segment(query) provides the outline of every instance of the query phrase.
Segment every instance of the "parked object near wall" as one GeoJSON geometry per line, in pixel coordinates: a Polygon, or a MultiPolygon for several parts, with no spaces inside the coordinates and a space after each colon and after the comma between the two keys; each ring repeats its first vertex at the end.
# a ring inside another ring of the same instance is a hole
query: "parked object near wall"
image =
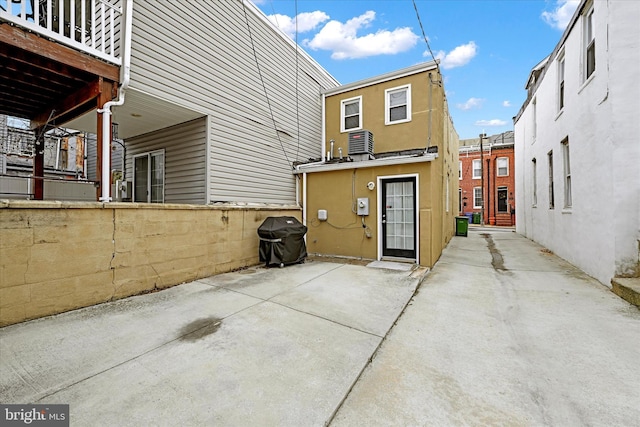
{"type": "Polygon", "coordinates": [[[285,216],[281,217],[268,217],[257,230],[260,239],[259,258],[267,266],[276,264],[282,267],[288,264],[293,264],[303,262],[307,255],[306,246],[303,236],[307,233],[307,228],[295,218],[290,216],[285,216]]]}
{"type": "Polygon", "coordinates": [[[151,292],[206,277],[258,264],[259,241],[256,231],[267,216],[300,216],[298,207],[266,206],[255,207],[179,205],[175,204],[100,203],[15,201],[1,200],[0,205],[0,321],[0,327],[143,293],[151,292]]]}

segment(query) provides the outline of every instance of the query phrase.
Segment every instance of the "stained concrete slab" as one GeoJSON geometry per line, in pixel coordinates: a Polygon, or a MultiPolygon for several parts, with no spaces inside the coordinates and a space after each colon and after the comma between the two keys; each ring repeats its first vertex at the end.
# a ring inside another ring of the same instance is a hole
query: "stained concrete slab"
{"type": "Polygon", "coordinates": [[[422,285],[331,422],[330,426],[376,425],[508,425],[518,426],[563,425],[629,426],[638,424],[640,417],[640,372],[637,365],[640,358],[640,310],[612,294],[609,289],[539,246],[516,234],[471,230],[468,238],[455,237],[422,285]],[[504,268],[496,268],[488,243],[487,232],[502,255],[504,268]],[[467,262],[460,258],[467,248],[476,252],[483,245],[485,253],[467,262]]]}
{"type": "Polygon", "coordinates": [[[405,271],[382,270],[334,263],[311,262],[306,264],[272,269],[258,267],[201,280],[161,291],[7,327],[0,329],[0,400],[4,403],[66,403],[70,405],[71,425],[322,425],[326,423],[359,376],[420,280],[405,271]]]}

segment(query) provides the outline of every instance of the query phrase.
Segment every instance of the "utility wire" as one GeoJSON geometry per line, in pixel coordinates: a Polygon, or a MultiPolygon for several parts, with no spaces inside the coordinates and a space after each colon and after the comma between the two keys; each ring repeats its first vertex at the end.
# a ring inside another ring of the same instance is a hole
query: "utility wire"
{"type": "Polygon", "coordinates": [[[413,5],[416,13],[417,18],[423,37],[424,40],[427,46],[429,52],[433,60],[436,64],[436,68],[437,68],[439,74],[441,74],[438,64],[430,46],[429,42],[423,27],[417,6],[415,0],[411,0],[413,1],[413,5]]]}
{"type": "Polygon", "coordinates": [[[299,56],[298,35],[298,0],[295,0],[295,88],[296,110],[297,139],[296,160],[298,162],[298,158],[300,149],[300,130],[299,107],[299,90],[298,86],[299,70],[298,60],[299,56]]]}
{"type": "Polygon", "coordinates": [[[273,125],[277,138],[286,160],[290,168],[294,168],[292,164],[288,158],[287,153],[284,146],[279,133],[269,98],[266,86],[261,70],[251,30],[248,16],[244,0],[239,0],[242,4],[244,14],[249,36],[252,50],[256,65],[261,84],[262,85],[267,104],[269,110],[273,125]]]}

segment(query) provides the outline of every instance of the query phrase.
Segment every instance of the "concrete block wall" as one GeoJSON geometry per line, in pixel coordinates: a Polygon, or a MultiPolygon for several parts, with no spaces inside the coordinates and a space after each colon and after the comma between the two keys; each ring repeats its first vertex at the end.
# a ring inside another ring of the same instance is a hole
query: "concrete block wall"
{"type": "Polygon", "coordinates": [[[293,216],[300,219],[301,213],[297,207],[253,207],[133,204],[129,203],[93,203],[14,201],[0,201],[0,326],[3,326],[168,287],[259,263],[257,229],[268,216],[293,216]]]}

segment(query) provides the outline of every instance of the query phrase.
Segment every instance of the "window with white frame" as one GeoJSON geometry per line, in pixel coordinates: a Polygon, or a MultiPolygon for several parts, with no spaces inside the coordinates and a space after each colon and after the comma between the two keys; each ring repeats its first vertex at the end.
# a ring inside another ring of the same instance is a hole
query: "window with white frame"
{"type": "Polygon", "coordinates": [[[592,75],[595,70],[596,63],[595,52],[594,18],[594,9],[592,5],[584,15],[583,20],[584,45],[583,49],[584,61],[584,80],[587,80],[592,75]]]}
{"type": "Polygon", "coordinates": [[[532,185],[533,189],[532,194],[532,205],[534,208],[537,204],[537,161],[534,157],[532,160],[532,185]]]}
{"type": "Polygon", "coordinates": [[[472,174],[472,178],[475,179],[481,179],[482,175],[482,170],[481,165],[482,167],[481,160],[479,159],[475,159],[472,163],[473,169],[472,174]]]}
{"type": "Polygon", "coordinates": [[[159,150],[134,156],[134,201],[146,203],[164,203],[164,195],[165,155],[164,150],[159,150]]]}
{"type": "Polygon", "coordinates": [[[344,132],[361,129],[362,127],[362,96],[352,98],[341,101],[341,132],[344,132]]]}
{"type": "Polygon", "coordinates": [[[459,161],[459,180],[462,180],[462,163],[463,162],[459,161]]]}
{"type": "Polygon", "coordinates": [[[565,93],[565,63],[564,50],[560,55],[557,62],[558,84],[558,111],[562,111],[564,107],[565,93]]]}
{"type": "Polygon", "coordinates": [[[571,182],[570,160],[569,143],[569,139],[567,138],[562,141],[563,160],[564,178],[564,207],[569,209],[572,205],[571,182]]]}
{"type": "Polygon", "coordinates": [[[548,157],[548,170],[549,192],[549,209],[554,209],[554,184],[553,161],[553,151],[549,151],[547,155],[548,157]]]}
{"type": "Polygon", "coordinates": [[[509,165],[508,158],[506,157],[502,157],[497,159],[497,176],[502,176],[500,177],[508,176],[509,174],[509,165]]]}
{"type": "Polygon", "coordinates": [[[474,209],[481,209],[482,207],[482,188],[480,187],[474,187],[473,199],[474,209]]]}
{"type": "Polygon", "coordinates": [[[385,124],[387,125],[407,122],[411,121],[411,85],[407,85],[403,86],[385,90],[385,124]]]}
{"type": "Polygon", "coordinates": [[[532,134],[533,142],[535,142],[537,134],[537,99],[533,99],[532,104],[532,113],[533,123],[532,134]]]}

